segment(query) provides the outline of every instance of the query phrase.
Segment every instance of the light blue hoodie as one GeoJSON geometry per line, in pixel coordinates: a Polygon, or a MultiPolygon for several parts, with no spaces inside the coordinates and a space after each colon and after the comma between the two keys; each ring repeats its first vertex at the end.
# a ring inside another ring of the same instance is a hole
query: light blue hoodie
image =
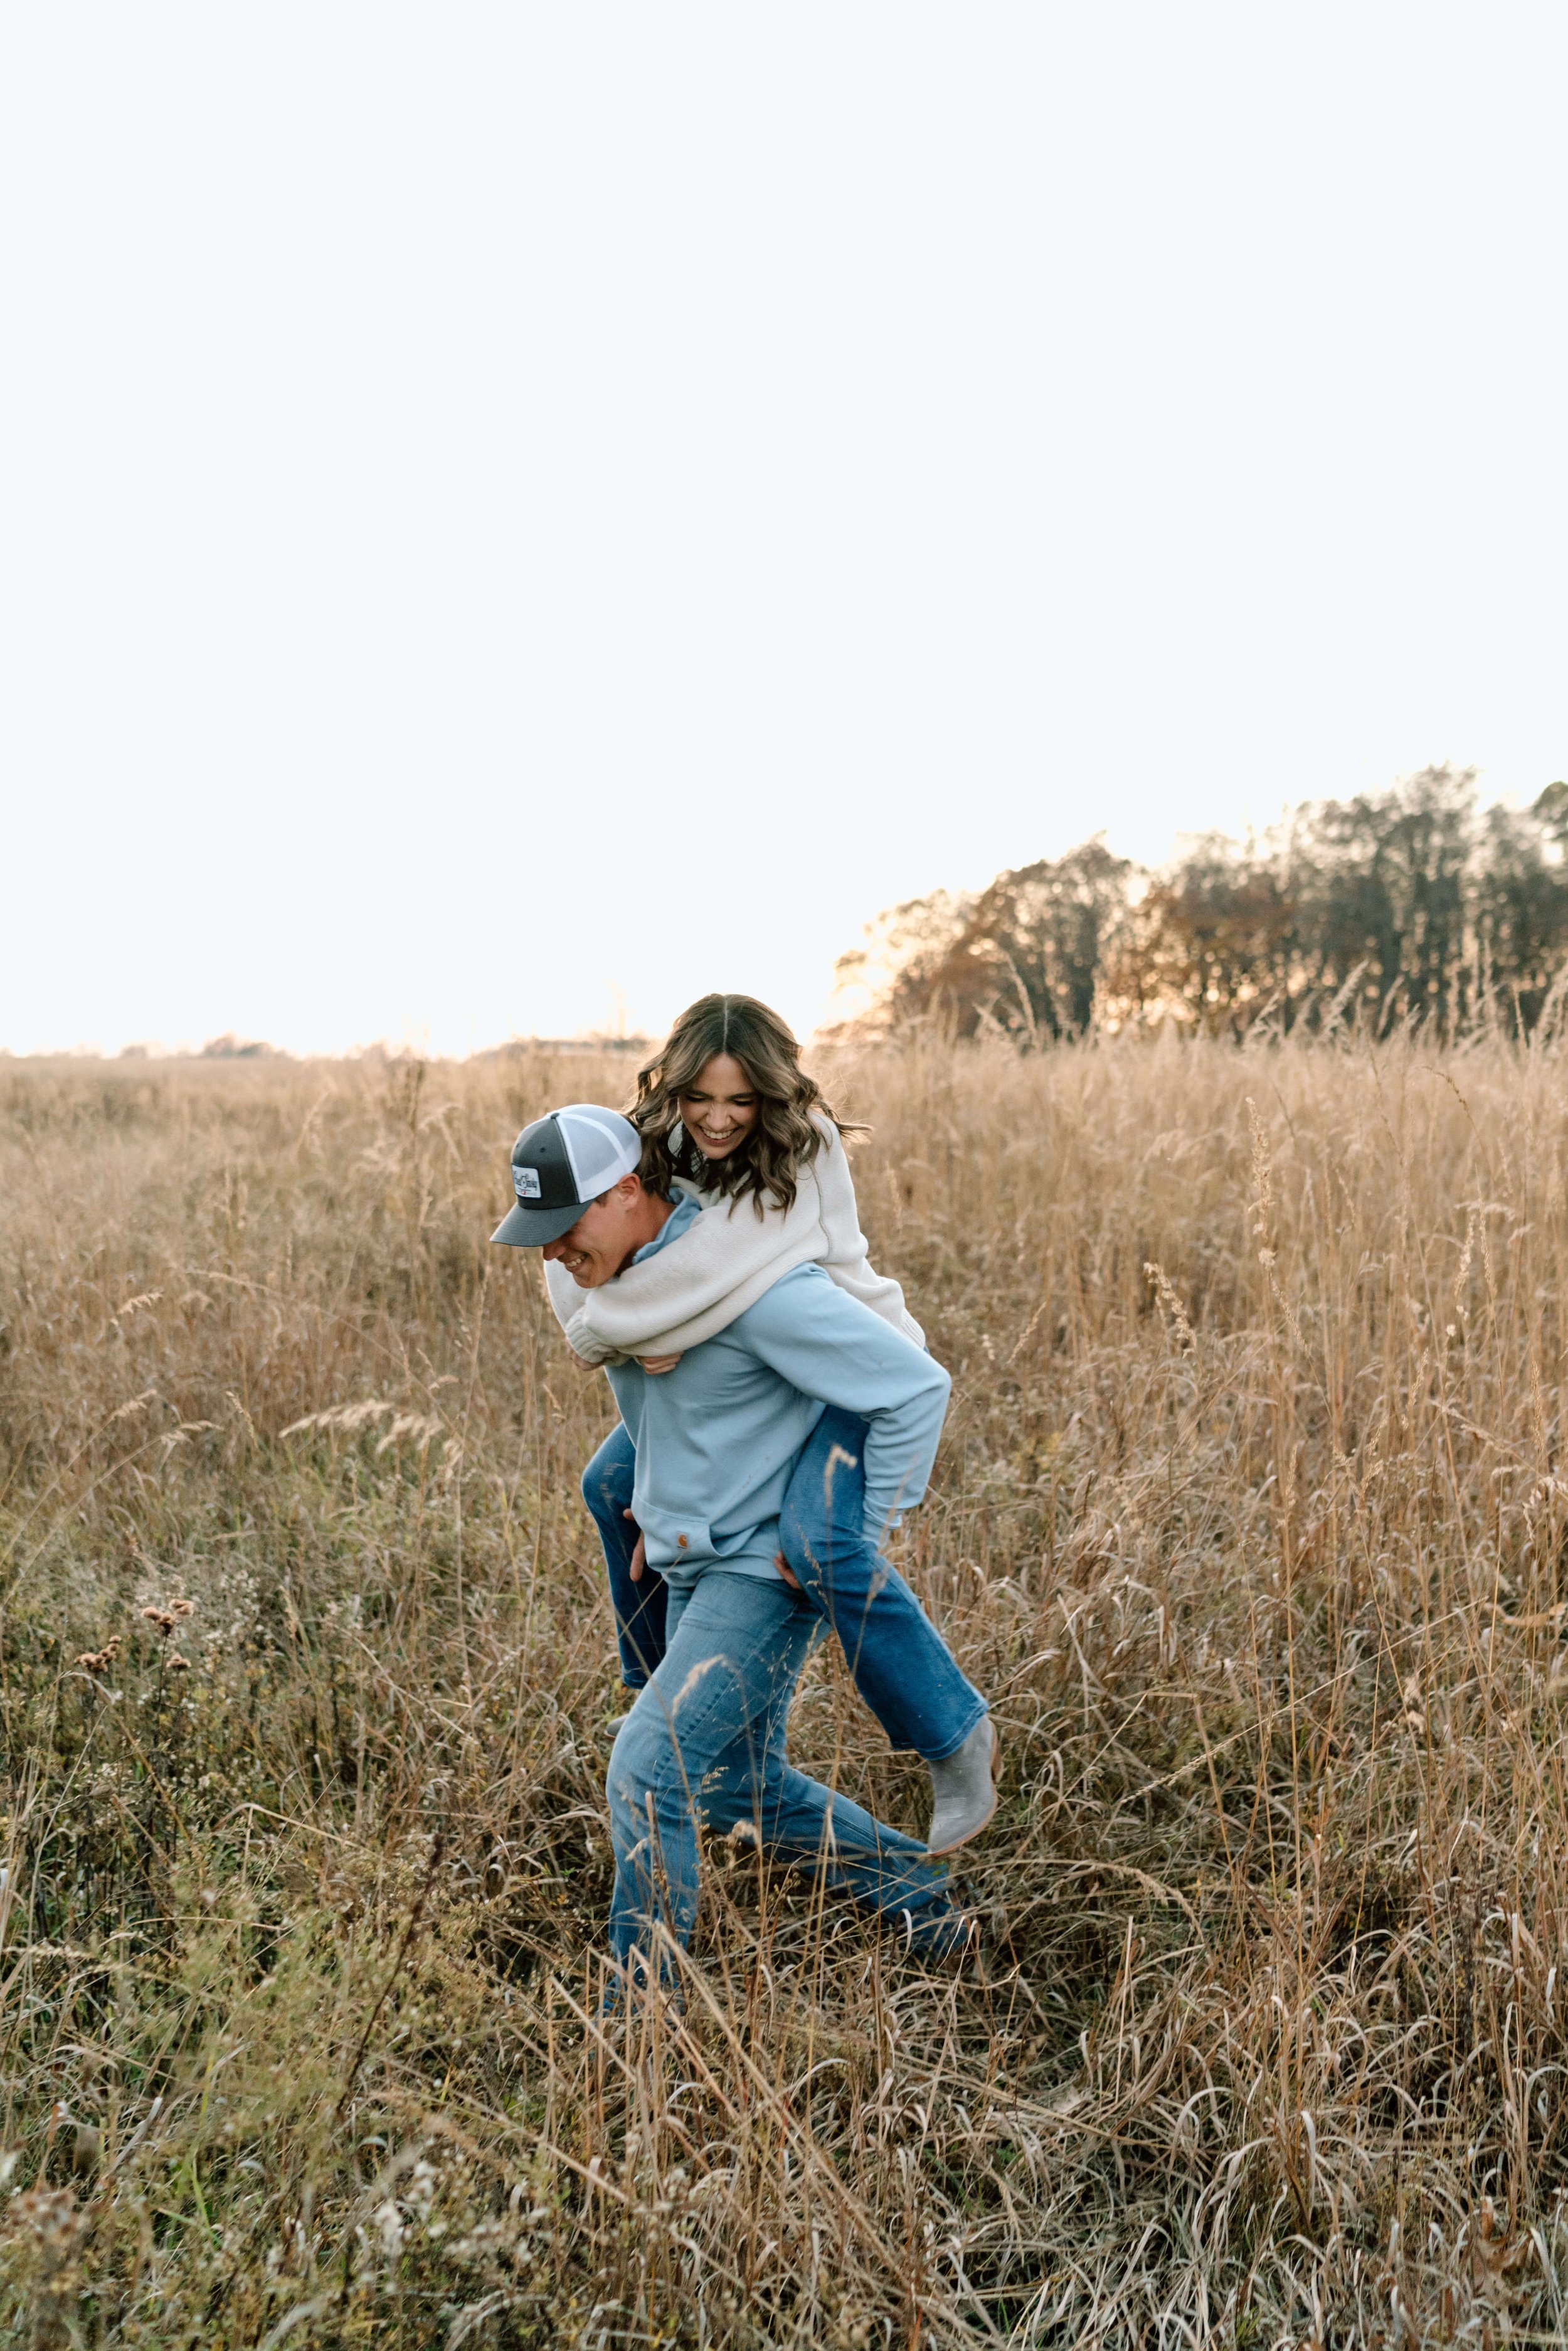
{"type": "MultiPolygon", "coordinates": [[[[845,1294],[818,1265],[789,1271],[721,1333],[688,1351],[666,1374],[646,1375],[633,1360],[606,1369],[636,1455],[633,1516],[645,1535],[647,1561],[677,1587],[688,1585],[708,1566],[774,1579],[779,1511],[794,1465],[828,1403],[866,1417],[864,1528],[868,1540],[879,1543],[890,1518],[923,1497],[945,1416],[951,1380],[943,1369],[875,1313],[845,1294]]],[[[685,1194],[658,1237],[636,1255],[639,1262],[675,1240],[702,1209],[685,1194]]]]}

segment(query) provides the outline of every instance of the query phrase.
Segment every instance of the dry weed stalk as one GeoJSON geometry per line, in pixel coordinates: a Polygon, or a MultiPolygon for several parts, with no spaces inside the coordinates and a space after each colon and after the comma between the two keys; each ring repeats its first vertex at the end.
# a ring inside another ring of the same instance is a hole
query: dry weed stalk
{"type": "MultiPolygon", "coordinates": [[[[553,1098],[620,1098],[622,1064],[549,1055],[465,1066],[8,1066],[0,1076],[0,1699],[12,1785],[0,1963],[5,2114],[0,2288],[23,2339],[195,2344],[1298,2344],[1545,2340],[1563,2332],[1568,1826],[1563,1769],[1568,1476],[1562,1464],[1568,1106],[1559,1053],[1483,1040],[1457,1053],[1336,1045],[1096,1044],[1040,1056],[923,1043],[844,1060],[832,1092],[876,1132],[857,1160],[865,1225],[957,1382],[937,1489],[902,1561],[1008,1725],[1009,1773],[997,1829],[965,1862],[988,1934],[983,1966],[951,1982],[909,1971],[852,1917],[735,1844],[719,1848],[684,2001],[615,2044],[592,2022],[608,1876],[598,1723],[615,1699],[605,1604],[575,1475],[608,1418],[603,1384],[568,1362],[526,1269],[486,1260],[512,1134],[553,1098]]],[[[798,1704],[797,1749],[894,1818],[915,1819],[919,1789],[824,1657],[798,1704]]]]}

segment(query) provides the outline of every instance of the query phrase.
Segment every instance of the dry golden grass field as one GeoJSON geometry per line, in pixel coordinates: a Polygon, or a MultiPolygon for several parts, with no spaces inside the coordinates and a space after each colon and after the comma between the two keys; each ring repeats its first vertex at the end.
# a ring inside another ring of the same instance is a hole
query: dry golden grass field
{"type": "MultiPolygon", "coordinates": [[[[1567,1469],[1563,1458],[1568,1067],[1556,1050],[1164,1042],[1051,1052],[883,1047],[822,1069],[841,1108],[873,1126],[855,1162],[876,1262],[899,1274],[956,1385],[935,1491],[906,1531],[906,1568],[1005,1727],[1003,1808],[963,1871],[986,1940],[956,1978],[913,1970],[850,1915],[718,1848],[685,2002],[623,2051],[586,2027],[609,1890],[601,1722],[617,1699],[602,1573],[575,1481],[612,1413],[604,1381],[567,1360],[528,1260],[487,1247],[514,1131],[555,1099],[624,1097],[626,1061],[545,1055],[466,1065],[0,1064],[0,1534],[5,1804],[0,2326],[34,2346],[1190,2346],[1558,2342],[1568,2325],[1567,1469]]],[[[919,1826],[923,1772],[886,1750],[831,1656],[818,1658],[795,1712],[796,1753],[906,1826],[919,1826]]]]}

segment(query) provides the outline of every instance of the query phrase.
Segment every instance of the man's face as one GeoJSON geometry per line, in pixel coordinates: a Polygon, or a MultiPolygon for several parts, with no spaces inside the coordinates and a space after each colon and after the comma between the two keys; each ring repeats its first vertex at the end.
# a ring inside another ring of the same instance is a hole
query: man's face
{"type": "Polygon", "coordinates": [[[589,1289],[603,1285],[619,1272],[625,1260],[646,1238],[640,1228],[639,1212],[643,1191],[637,1175],[625,1176],[607,1195],[588,1206],[566,1234],[543,1247],[542,1255],[548,1260],[560,1263],[579,1286],[589,1289]]]}

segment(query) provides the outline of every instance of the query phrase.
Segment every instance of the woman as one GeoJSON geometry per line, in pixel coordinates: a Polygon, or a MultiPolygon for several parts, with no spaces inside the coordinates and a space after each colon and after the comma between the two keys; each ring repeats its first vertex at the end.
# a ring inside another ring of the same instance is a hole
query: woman
{"type": "MultiPolygon", "coordinates": [[[[859,1225],[841,1124],[800,1062],[800,1046],[780,1017],[753,998],[714,994],[682,1014],[661,1053],[641,1071],[631,1117],[644,1139],[644,1172],[665,1193],[675,1186],[698,1195],[706,1210],[686,1235],[598,1290],[577,1290],[563,1266],[546,1264],[550,1297],[574,1351],[590,1363],[635,1355],[647,1372],[667,1372],[683,1353],[723,1330],[787,1272],[814,1261],[848,1292],[919,1346],[925,1343],[896,1282],[874,1273],[859,1225]]],[[[879,1552],[883,1529],[864,1526],[863,1421],[829,1405],[795,1468],[781,1516],[779,1572],[836,1633],[860,1692],[895,1747],[920,1752],[932,1774],[934,1806],[927,1850],[945,1854],[978,1834],[994,1813],[998,1740],[982,1696],[968,1683],[903,1578],[879,1552]]],[[[645,1564],[631,1507],[636,1457],[624,1426],[617,1426],[586,1469],[582,1490],[606,1553],[626,1687],[641,1688],[664,1656],[664,1584],[645,1564]]]]}

